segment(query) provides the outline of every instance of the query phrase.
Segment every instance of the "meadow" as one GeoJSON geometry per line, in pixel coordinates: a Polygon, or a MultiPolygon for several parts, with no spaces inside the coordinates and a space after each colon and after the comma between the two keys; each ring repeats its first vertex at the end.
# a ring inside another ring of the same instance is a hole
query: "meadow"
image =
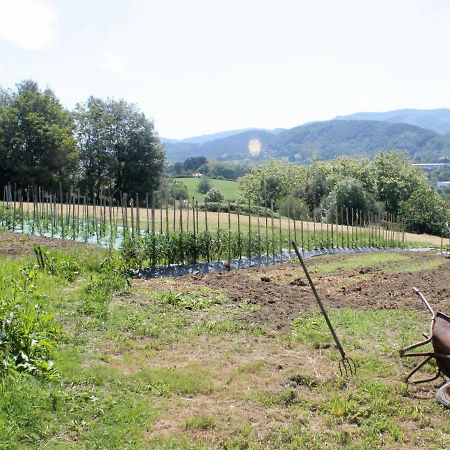
{"type": "MultiPolygon", "coordinates": [[[[224,201],[235,201],[237,198],[239,187],[238,183],[234,181],[215,179],[208,179],[210,184],[212,188],[217,190],[221,192],[224,197],[224,201]]],[[[188,187],[189,197],[191,200],[193,196],[194,199],[200,203],[203,203],[205,194],[198,193],[198,186],[202,178],[185,177],[183,178],[176,178],[177,181],[181,181],[188,187]]]]}

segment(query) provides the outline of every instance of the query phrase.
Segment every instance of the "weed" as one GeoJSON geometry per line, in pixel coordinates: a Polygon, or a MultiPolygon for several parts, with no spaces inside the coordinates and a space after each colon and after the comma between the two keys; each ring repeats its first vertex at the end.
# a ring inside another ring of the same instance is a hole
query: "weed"
{"type": "Polygon", "coordinates": [[[217,424],[215,418],[210,416],[201,414],[202,415],[196,415],[186,419],[185,424],[185,428],[188,430],[192,429],[193,430],[208,430],[216,428],[217,424]]]}

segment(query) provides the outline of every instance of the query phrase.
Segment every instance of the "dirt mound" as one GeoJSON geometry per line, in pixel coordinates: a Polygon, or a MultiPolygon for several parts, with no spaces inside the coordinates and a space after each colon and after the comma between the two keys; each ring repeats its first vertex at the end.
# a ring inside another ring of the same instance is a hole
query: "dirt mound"
{"type": "MultiPolygon", "coordinates": [[[[14,256],[19,256],[33,253],[33,245],[42,245],[46,247],[50,250],[64,250],[70,248],[76,248],[82,246],[85,248],[87,244],[80,243],[67,240],[28,235],[19,233],[5,232],[0,232],[0,254],[14,256]]],[[[95,246],[89,246],[93,248],[95,246]]]]}
{"type": "MultiPolygon", "coordinates": [[[[331,261],[335,264],[348,259],[348,256],[338,256],[322,257],[306,263],[311,267],[315,284],[320,296],[329,307],[351,307],[377,309],[409,308],[422,311],[424,307],[412,292],[412,287],[417,286],[430,301],[435,309],[450,312],[450,261],[433,252],[402,252],[406,259],[389,266],[383,270],[372,267],[357,267],[350,270],[340,269],[326,275],[316,275],[313,270],[331,261]]],[[[304,311],[317,310],[316,302],[307,283],[299,276],[303,275],[298,264],[289,263],[278,266],[248,269],[237,271],[212,273],[205,275],[196,275],[188,280],[213,288],[219,288],[225,290],[234,302],[247,302],[258,306],[257,310],[246,317],[250,322],[260,324],[277,330],[289,327],[294,319],[304,311]]]]}

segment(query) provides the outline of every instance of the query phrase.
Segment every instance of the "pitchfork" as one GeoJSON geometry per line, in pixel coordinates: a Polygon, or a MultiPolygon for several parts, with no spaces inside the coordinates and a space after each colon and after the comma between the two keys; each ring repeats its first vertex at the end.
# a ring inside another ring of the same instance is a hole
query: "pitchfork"
{"type": "Polygon", "coordinates": [[[341,377],[345,374],[345,376],[352,375],[356,374],[356,366],[352,358],[346,356],[346,354],[334,329],[320,297],[319,296],[312,280],[302,257],[295,242],[292,242],[293,247],[298,258],[301,264],[310,286],[331,333],[342,358],[339,362],[339,369],[341,377]]]}

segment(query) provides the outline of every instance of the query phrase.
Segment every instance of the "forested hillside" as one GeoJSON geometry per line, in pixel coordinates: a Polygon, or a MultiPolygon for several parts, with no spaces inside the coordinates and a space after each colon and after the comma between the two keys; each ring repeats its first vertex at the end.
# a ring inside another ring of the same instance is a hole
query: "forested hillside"
{"type": "Polygon", "coordinates": [[[391,149],[406,150],[416,162],[431,162],[450,157],[450,137],[412,125],[377,121],[359,120],[334,120],[332,121],[310,123],[275,134],[269,131],[261,130],[247,131],[224,138],[201,143],[169,142],[165,144],[168,160],[173,161],[183,160],[188,156],[205,156],[211,159],[228,160],[242,160],[259,161],[270,158],[282,159],[298,163],[307,163],[316,158],[326,160],[342,155],[355,156],[374,156],[378,151],[391,149]]]}
{"type": "Polygon", "coordinates": [[[337,116],[335,120],[369,120],[382,121],[394,123],[403,123],[413,125],[443,134],[450,134],[450,109],[440,108],[442,109],[419,110],[421,109],[402,109],[385,112],[361,112],[349,115],[341,116],[337,116]]]}
{"type": "Polygon", "coordinates": [[[276,136],[268,144],[264,156],[286,159],[293,162],[308,162],[315,158],[326,160],[342,155],[355,156],[374,156],[378,151],[391,149],[406,150],[416,162],[428,161],[435,161],[445,157],[450,157],[450,137],[440,135],[434,132],[411,125],[372,121],[340,121],[317,122],[290,129],[276,136]]]}
{"type": "Polygon", "coordinates": [[[167,156],[170,161],[181,161],[185,159],[189,156],[205,156],[211,159],[232,160],[239,160],[251,158],[257,159],[259,153],[255,150],[254,157],[249,152],[249,145],[258,145],[256,141],[260,143],[261,150],[274,136],[273,132],[264,130],[254,129],[229,136],[224,138],[198,143],[192,143],[184,141],[180,142],[166,142],[165,145],[167,156]]]}

